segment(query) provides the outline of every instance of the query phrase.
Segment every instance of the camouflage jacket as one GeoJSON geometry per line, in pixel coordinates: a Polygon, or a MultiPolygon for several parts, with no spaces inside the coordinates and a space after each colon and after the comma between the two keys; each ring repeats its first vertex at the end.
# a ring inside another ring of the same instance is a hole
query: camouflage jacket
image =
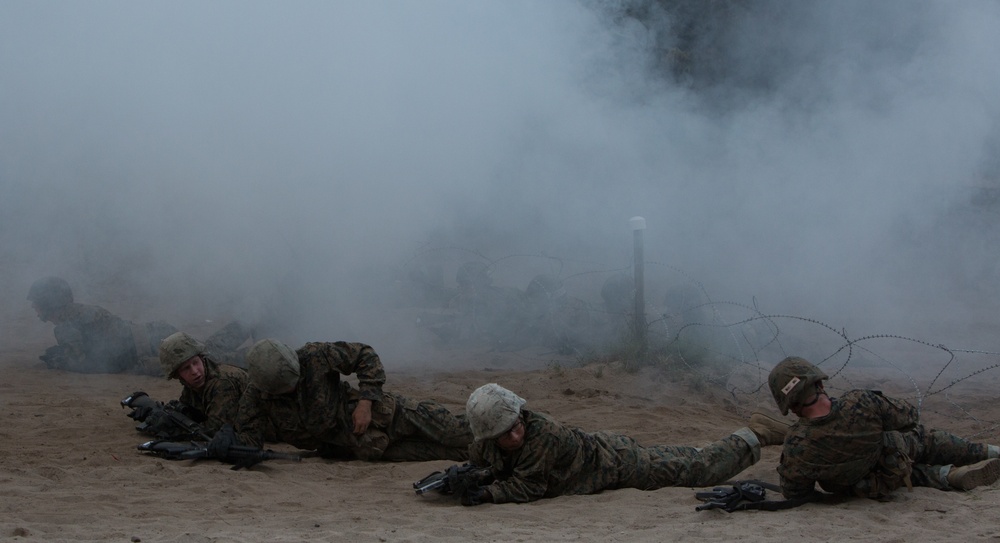
{"type": "Polygon", "coordinates": [[[359,343],[336,342],[332,343],[308,343],[296,351],[300,366],[299,380],[295,391],[280,395],[268,395],[250,383],[240,402],[237,427],[240,439],[245,444],[261,447],[269,427],[273,429],[276,439],[302,449],[321,450],[350,444],[352,428],[347,427],[348,401],[359,398],[380,402],[383,397],[382,386],[385,382],[385,373],[379,358],[371,346],[359,343]],[[360,388],[356,392],[347,382],[342,382],[340,376],[355,374],[360,388]]]}
{"type": "Polygon", "coordinates": [[[524,445],[518,450],[508,453],[500,449],[493,440],[484,440],[472,443],[469,450],[471,463],[490,467],[497,480],[487,488],[492,493],[494,503],[517,502],[521,503],[568,494],[588,494],[620,487],[626,473],[635,472],[634,442],[629,438],[601,432],[591,433],[562,425],[546,415],[522,409],[525,431],[524,445]]]}
{"type": "Polygon", "coordinates": [[[839,493],[852,493],[853,486],[870,474],[878,462],[883,451],[883,433],[890,431],[904,432],[913,430],[918,424],[918,411],[907,402],[883,396],[881,392],[869,390],[852,390],[841,397],[831,399],[832,405],[830,413],[823,417],[812,419],[801,418],[791,428],[786,438],[778,470],[783,494],[788,499],[805,497],[813,492],[817,481],[825,491],[839,493]]]}
{"type": "Polygon", "coordinates": [[[57,346],[49,349],[43,359],[50,368],[83,373],[119,373],[134,369],[139,362],[130,323],[98,306],[72,303],[60,310],[59,321],[54,330],[57,346]]]}
{"type": "Polygon", "coordinates": [[[222,425],[228,423],[235,426],[240,402],[248,381],[246,370],[234,366],[223,364],[218,364],[207,356],[201,355],[205,366],[206,378],[205,383],[201,390],[194,390],[185,385],[180,397],[180,402],[197,410],[205,417],[201,425],[210,436],[220,429],[222,425]]]}

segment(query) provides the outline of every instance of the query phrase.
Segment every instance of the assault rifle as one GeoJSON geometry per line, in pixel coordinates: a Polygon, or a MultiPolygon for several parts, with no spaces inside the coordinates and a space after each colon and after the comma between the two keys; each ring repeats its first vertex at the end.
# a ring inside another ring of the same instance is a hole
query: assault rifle
{"type": "Polygon", "coordinates": [[[744,481],[736,481],[731,487],[716,487],[710,492],[697,492],[695,497],[705,503],[695,507],[696,511],[711,509],[721,509],[728,512],[751,510],[759,510],[774,511],[792,508],[811,502],[822,501],[824,496],[820,493],[815,493],[806,498],[779,500],[771,501],[766,499],[766,490],[781,491],[780,486],[757,480],[748,480],[744,481]]]}
{"type": "Polygon", "coordinates": [[[696,493],[696,498],[706,503],[696,507],[696,511],[719,508],[729,512],[739,510],[742,501],[753,503],[765,501],[766,493],[765,487],[753,481],[737,482],[730,487],[716,487],[710,492],[702,492],[696,493]]]}
{"type": "Polygon", "coordinates": [[[452,494],[460,496],[469,488],[487,484],[494,480],[490,469],[466,463],[461,465],[454,465],[443,471],[436,471],[413,484],[416,494],[423,494],[435,489],[442,494],[452,494]]]}
{"type": "Polygon", "coordinates": [[[252,466],[265,460],[278,459],[300,461],[301,455],[276,452],[240,444],[231,425],[227,424],[213,437],[206,432],[203,427],[186,414],[190,412],[190,408],[174,400],[165,404],[153,400],[144,392],[138,391],[122,400],[121,405],[132,409],[128,416],[141,423],[135,429],[158,438],[138,445],[138,449],[169,460],[200,459],[212,458],[234,464],[234,470],[252,466]]]}
{"type": "Polygon", "coordinates": [[[190,408],[174,399],[166,404],[155,401],[144,392],[138,391],[125,398],[121,402],[121,406],[133,410],[127,415],[141,424],[136,426],[136,430],[162,440],[204,440],[209,441],[213,438],[190,416],[197,416],[190,408]]]}
{"type": "Polygon", "coordinates": [[[220,451],[211,446],[211,442],[188,441],[184,442],[154,440],[138,445],[138,449],[169,460],[202,459],[215,459],[234,464],[231,469],[236,470],[250,467],[265,460],[279,459],[283,460],[300,461],[302,457],[295,454],[275,452],[248,446],[236,445],[227,445],[220,451]]]}

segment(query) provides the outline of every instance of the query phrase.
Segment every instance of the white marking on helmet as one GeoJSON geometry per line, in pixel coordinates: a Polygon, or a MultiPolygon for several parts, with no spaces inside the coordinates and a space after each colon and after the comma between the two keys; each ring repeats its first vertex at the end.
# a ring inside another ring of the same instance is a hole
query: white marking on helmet
{"type": "Polygon", "coordinates": [[[797,377],[793,377],[781,390],[783,394],[787,395],[801,380],[797,377]]]}

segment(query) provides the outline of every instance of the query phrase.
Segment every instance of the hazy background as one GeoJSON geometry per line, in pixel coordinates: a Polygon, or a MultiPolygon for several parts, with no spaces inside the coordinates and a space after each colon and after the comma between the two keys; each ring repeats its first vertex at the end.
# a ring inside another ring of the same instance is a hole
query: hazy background
{"type": "Polygon", "coordinates": [[[562,275],[575,296],[596,300],[601,279],[632,264],[630,216],[646,217],[647,278],[656,283],[669,265],[702,282],[715,300],[756,301],[764,312],[804,315],[845,327],[914,334],[937,322],[996,322],[998,221],[992,202],[999,172],[1000,3],[993,1],[620,2],[571,0],[472,2],[431,0],[419,2],[0,2],[0,259],[4,317],[25,313],[30,282],[43,275],[61,275],[74,286],[78,301],[112,306],[126,318],[183,322],[234,317],[281,321],[287,341],[346,339],[371,342],[381,351],[402,352],[407,338],[390,330],[383,316],[409,267],[439,257],[449,286],[461,261],[478,257],[496,263],[495,283],[521,288],[539,270],[562,275]],[[115,307],[127,290],[132,305],[115,307]]]}

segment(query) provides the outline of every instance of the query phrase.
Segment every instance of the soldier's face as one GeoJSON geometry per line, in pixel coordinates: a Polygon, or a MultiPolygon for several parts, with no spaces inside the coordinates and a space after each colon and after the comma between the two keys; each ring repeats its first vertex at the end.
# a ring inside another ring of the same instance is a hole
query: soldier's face
{"type": "Polygon", "coordinates": [[[789,406],[789,410],[799,417],[803,417],[806,409],[815,405],[819,399],[821,394],[824,394],[824,389],[820,386],[816,386],[812,393],[812,395],[806,398],[803,402],[795,404],[789,406]]]}
{"type": "Polygon", "coordinates": [[[37,316],[41,321],[46,322],[52,322],[55,324],[59,324],[58,311],[48,311],[41,307],[35,302],[32,302],[32,306],[37,316]]]}
{"type": "Polygon", "coordinates": [[[204,363],[200,355],[196,355],[185,362],[177,371],[177,377],[187,386],[195,390],[200,390],[205,384],[205,370],[204,363]]]}
{"type": "Polygon", "coordinates": [[[496,438],[497,446],[503,450],[508,452],[516,450],[523,446],[525,435],[525,427],[522,420],[518,418],[514,425],[506,432],[496,438]]]}

